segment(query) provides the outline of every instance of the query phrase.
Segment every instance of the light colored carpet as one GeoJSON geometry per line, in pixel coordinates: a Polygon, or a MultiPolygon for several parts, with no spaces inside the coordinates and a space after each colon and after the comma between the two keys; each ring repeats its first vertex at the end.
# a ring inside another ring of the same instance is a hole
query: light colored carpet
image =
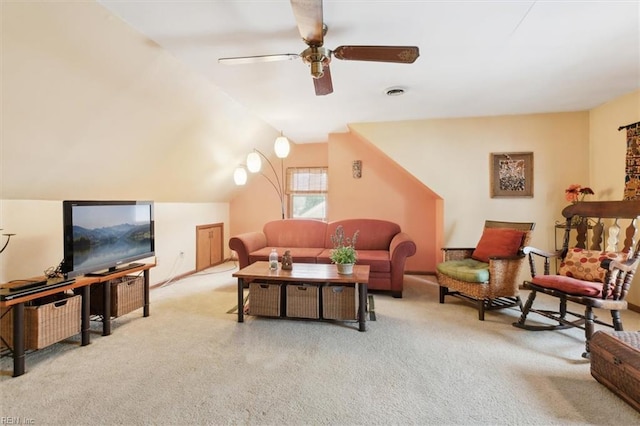
{"type": "MultiPolygon", "coordinates": [[[[241,325],[228,310],[236,304],[236,283],[231,276],[233,265],[228,263],[152,291],[151,317],[141,318],[141,309],[113,321],[113,335],[101,337],[101,323],[93,323],[92,344],[81,348],[76,338],[27,355],[27,374],[17,378],[10,377],[11,359],[3,358],[0,365],[0,418],[32,419],[35,424],[85,425],[186,424],[253,424],[258,425],[341,424],[478,424],[495,425],[640,424],[640,415],[590,376],[589,363],[581,358],[583,343],[581,330],[531,332],[512,327],[520,312],[514,309],[487,313],[484,323],[477,320],[477,310],[454,298],[440,305],[434,276],[407,276],[404,299],[395,299],[385,294],[374,294],[377,321],[368,323],[368,332],[358,332],[355,322],[348,324],[249,317],[241,325]]],[[[640,328],[640,315],[630,312],[623,314],[627,331],[640,328]]]]}

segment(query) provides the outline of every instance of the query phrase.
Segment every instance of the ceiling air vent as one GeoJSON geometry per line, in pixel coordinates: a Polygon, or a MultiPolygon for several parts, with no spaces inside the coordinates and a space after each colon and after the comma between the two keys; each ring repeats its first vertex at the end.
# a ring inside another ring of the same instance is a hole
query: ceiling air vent
{"type": "Polygon", "coordinates": [[[400,87],[391,87],[387,89],[386,90],[386,95],[389,96],[399,96],[404,94],[406,90],[400,87]]]}

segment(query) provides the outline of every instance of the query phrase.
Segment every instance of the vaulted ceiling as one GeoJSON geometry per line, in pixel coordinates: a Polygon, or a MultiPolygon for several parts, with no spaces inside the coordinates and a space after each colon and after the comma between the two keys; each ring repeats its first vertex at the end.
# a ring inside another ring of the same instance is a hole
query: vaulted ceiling
{"type": "Polygon", "coordinates": [[[300,38],[290,1],[217,1],[125,2],[117,0],[98,0],[107,8],[268,122],[299,143],[325,141],[328,133],[346,130],[346,123],[359,122],[586,110],[640,87],[640,7],[638,1],[396,1],[326,0],[323,8],[324,22],[328,27],[323,44],[330,50],[342,45],[412,45],[420,48],[420,56],[414,65],[333,60],[331,66],[334,94],[316,97],[308,67],[302,60],[231,65],[218,64],[218,58],[257,55],[300,53],[307,47],[300,38]],[[390,98],[385,93],[389,87],[405,87],[404,96],[390,98]]]}
{"type": "Polygon", "coordinates": [[[342,45],[416,45],[421,54],[414,64],[401,64],[332,60],[333,94],[316,97],[308,67],[300,60],[229,66],[220,64],[217,58],[301,52],[304,48],[289,1],[130,1],[66,2],[43,0],[36,2],[1,2],[0,199],[116,198],[150,198],[159,201],[228,201],[233,195],[232,172],[253,147],[269,151],[275,138],[281,131],[295,143],[326,142],[330,133],[346,131],[348,123],[585,110],[640,88],[640,3],[636,1],[440,1],[325,1],[323,13],[328,30],[324,45],[331,50],[342,45]],[[406,89],[403,96],[386,96],[386,89],[398,86],[406,89]]]}

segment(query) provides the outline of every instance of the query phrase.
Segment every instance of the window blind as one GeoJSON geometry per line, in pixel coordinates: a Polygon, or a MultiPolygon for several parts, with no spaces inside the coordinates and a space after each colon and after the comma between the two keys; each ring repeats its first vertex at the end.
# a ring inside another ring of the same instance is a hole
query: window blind
{"type": "Polygon", "coordinates": [[[328,169],[325,167],[312,167],[308,168],[287,168],[287,185],[286,190],[287,194],[297,193],[316,194],[320,194],[327,193],[328,189],[328,169]]]}

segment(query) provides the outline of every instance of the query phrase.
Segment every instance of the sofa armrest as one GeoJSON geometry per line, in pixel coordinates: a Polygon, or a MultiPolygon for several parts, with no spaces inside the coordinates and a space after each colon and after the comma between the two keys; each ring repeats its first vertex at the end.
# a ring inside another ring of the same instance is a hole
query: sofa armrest
{"type": "Polygon", "coordinates": [[[266,247],[267,242],[265,234],[262,232],[248,232],[231,237],[229,241],[229,248],[237,252],[239,263],[240,270],[241,269],[249,265],[249,255],[250,253],[260,249],[266,247]]]}
{"type": "Polygon", "coordinates": [[[416,252],[416,246],[414,242],[408,234],[403,232],[399,232],[401,233],[396,234],[391,241],[389,249],[390,253],[390,257],[393,264],[397,260],[404,259],[415,254],[416,252]]]}
{"type": "Polygon", "coordinates": [[[406,258],[412,256],[416,253],[416,247],[415,243],[407,233],[401,232],[393,237],[389,246],[391,265],[391,290],[393,295],[397,297],[402,295],[404,274],[406,258]]]}

